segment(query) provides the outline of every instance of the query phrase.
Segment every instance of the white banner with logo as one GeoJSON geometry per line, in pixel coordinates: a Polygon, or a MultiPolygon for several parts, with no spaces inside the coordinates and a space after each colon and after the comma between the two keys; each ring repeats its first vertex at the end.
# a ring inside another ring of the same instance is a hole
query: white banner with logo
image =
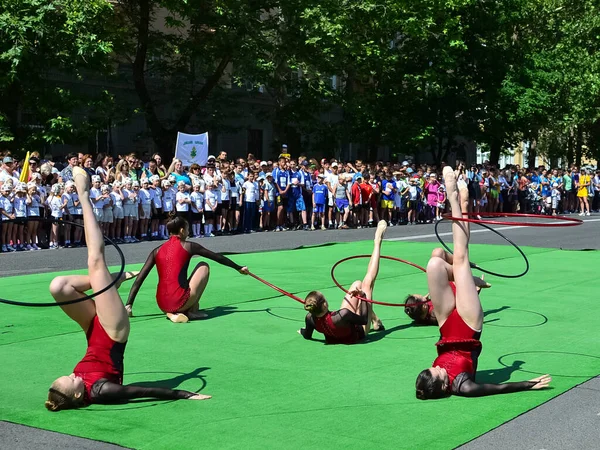
{"type": "Polygon", "coordinates": [[[202,134],[194,135],[178,132],[175,154],[175,158],[181,160],[184,166],[189,166],[194,163],[205,167],[208,158],[209,144],[209,139],[208,132],[202,134]]]}

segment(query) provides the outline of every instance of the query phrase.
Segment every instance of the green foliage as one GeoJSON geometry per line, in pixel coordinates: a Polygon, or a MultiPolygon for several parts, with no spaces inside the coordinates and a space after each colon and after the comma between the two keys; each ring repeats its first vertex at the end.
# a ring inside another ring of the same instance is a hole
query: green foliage
{"type": "Polygon", "coordinates": [[[39,144],[65,142],[72,138],[76,129],[68,115],[74,110],[87,104],[87,100],[62,83],[64,75],[81,78],[88,73],[98,73],[106,69],[113,48],[105,25],[113,12],[111,4],[105,0],[5,0],[0,3],[0,118],[0,139],[16,149],[39,149],[39,144]]]}

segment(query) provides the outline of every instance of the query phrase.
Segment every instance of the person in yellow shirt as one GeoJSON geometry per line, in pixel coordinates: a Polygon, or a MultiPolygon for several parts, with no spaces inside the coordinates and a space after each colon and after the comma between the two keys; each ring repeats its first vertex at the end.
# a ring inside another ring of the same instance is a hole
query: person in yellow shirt
{"type": "Polygon", "coordinates": [[[580,216],[584,215],[589,216],[590,214],[590,210],[588,198],[588,189],[590,189],[591,184],[591,180],[590,176],[585,169],[581,169],[579,177],[579,181],[577,187],[577,196],[579,200],[580,210],[580,216]]]}

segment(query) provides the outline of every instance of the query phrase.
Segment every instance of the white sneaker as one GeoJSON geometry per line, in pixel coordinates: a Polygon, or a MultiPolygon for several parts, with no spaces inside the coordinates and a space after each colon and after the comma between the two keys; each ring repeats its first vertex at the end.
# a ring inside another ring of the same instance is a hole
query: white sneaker
{"type": "Polygon", "coordinates": [[[32,247],[33,250],[40,250],[40,248],[35,244],[33,244],[32,247]]]}
{"type": "Polygon", "coordinates": [[[27,251],[29,251],[33,250],[33,247],[32,246],[28,244],[25,248],[26,248],[27,251]]]}
{"type": "Polygon", "coordinates": [[[586,216],[590,216],[590,212],[586,212],[585,214],[586,216]]]}
{"type": "Polygon", "coordinates": [[[586,215],[582,212],[578,214],[580,215],[578,216],[582,216],[586,215]]]}

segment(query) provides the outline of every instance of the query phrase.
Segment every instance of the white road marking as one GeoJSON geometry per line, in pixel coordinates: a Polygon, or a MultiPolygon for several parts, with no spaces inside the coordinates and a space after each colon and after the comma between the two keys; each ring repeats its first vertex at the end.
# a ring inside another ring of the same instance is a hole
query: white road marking
{"type": "MultiPolygon", "coordinates": [[[[422,235],[410,236],[394,238],[389,238],[384,240],[391,241],[399,241],[416,240],[430,238],[437,236],[434,234],[424,234],[422,235]]],[[[520,229],[525,227],[521,226],[498,226],[493,228],[498,230],[505,231],[515,229],[520,229]]],[[[490,230],[484,229],[478,230],[472,230],[471,234],[486,232],[490,232],[490,230]]],[[[593,222],[600,222],[600,219],[589,219],[584,221],[584,223],[593,222]]],[[[453,232],[446,232],[444,233],[439,233],[439,236],[451,236],[453,232]]]]}

